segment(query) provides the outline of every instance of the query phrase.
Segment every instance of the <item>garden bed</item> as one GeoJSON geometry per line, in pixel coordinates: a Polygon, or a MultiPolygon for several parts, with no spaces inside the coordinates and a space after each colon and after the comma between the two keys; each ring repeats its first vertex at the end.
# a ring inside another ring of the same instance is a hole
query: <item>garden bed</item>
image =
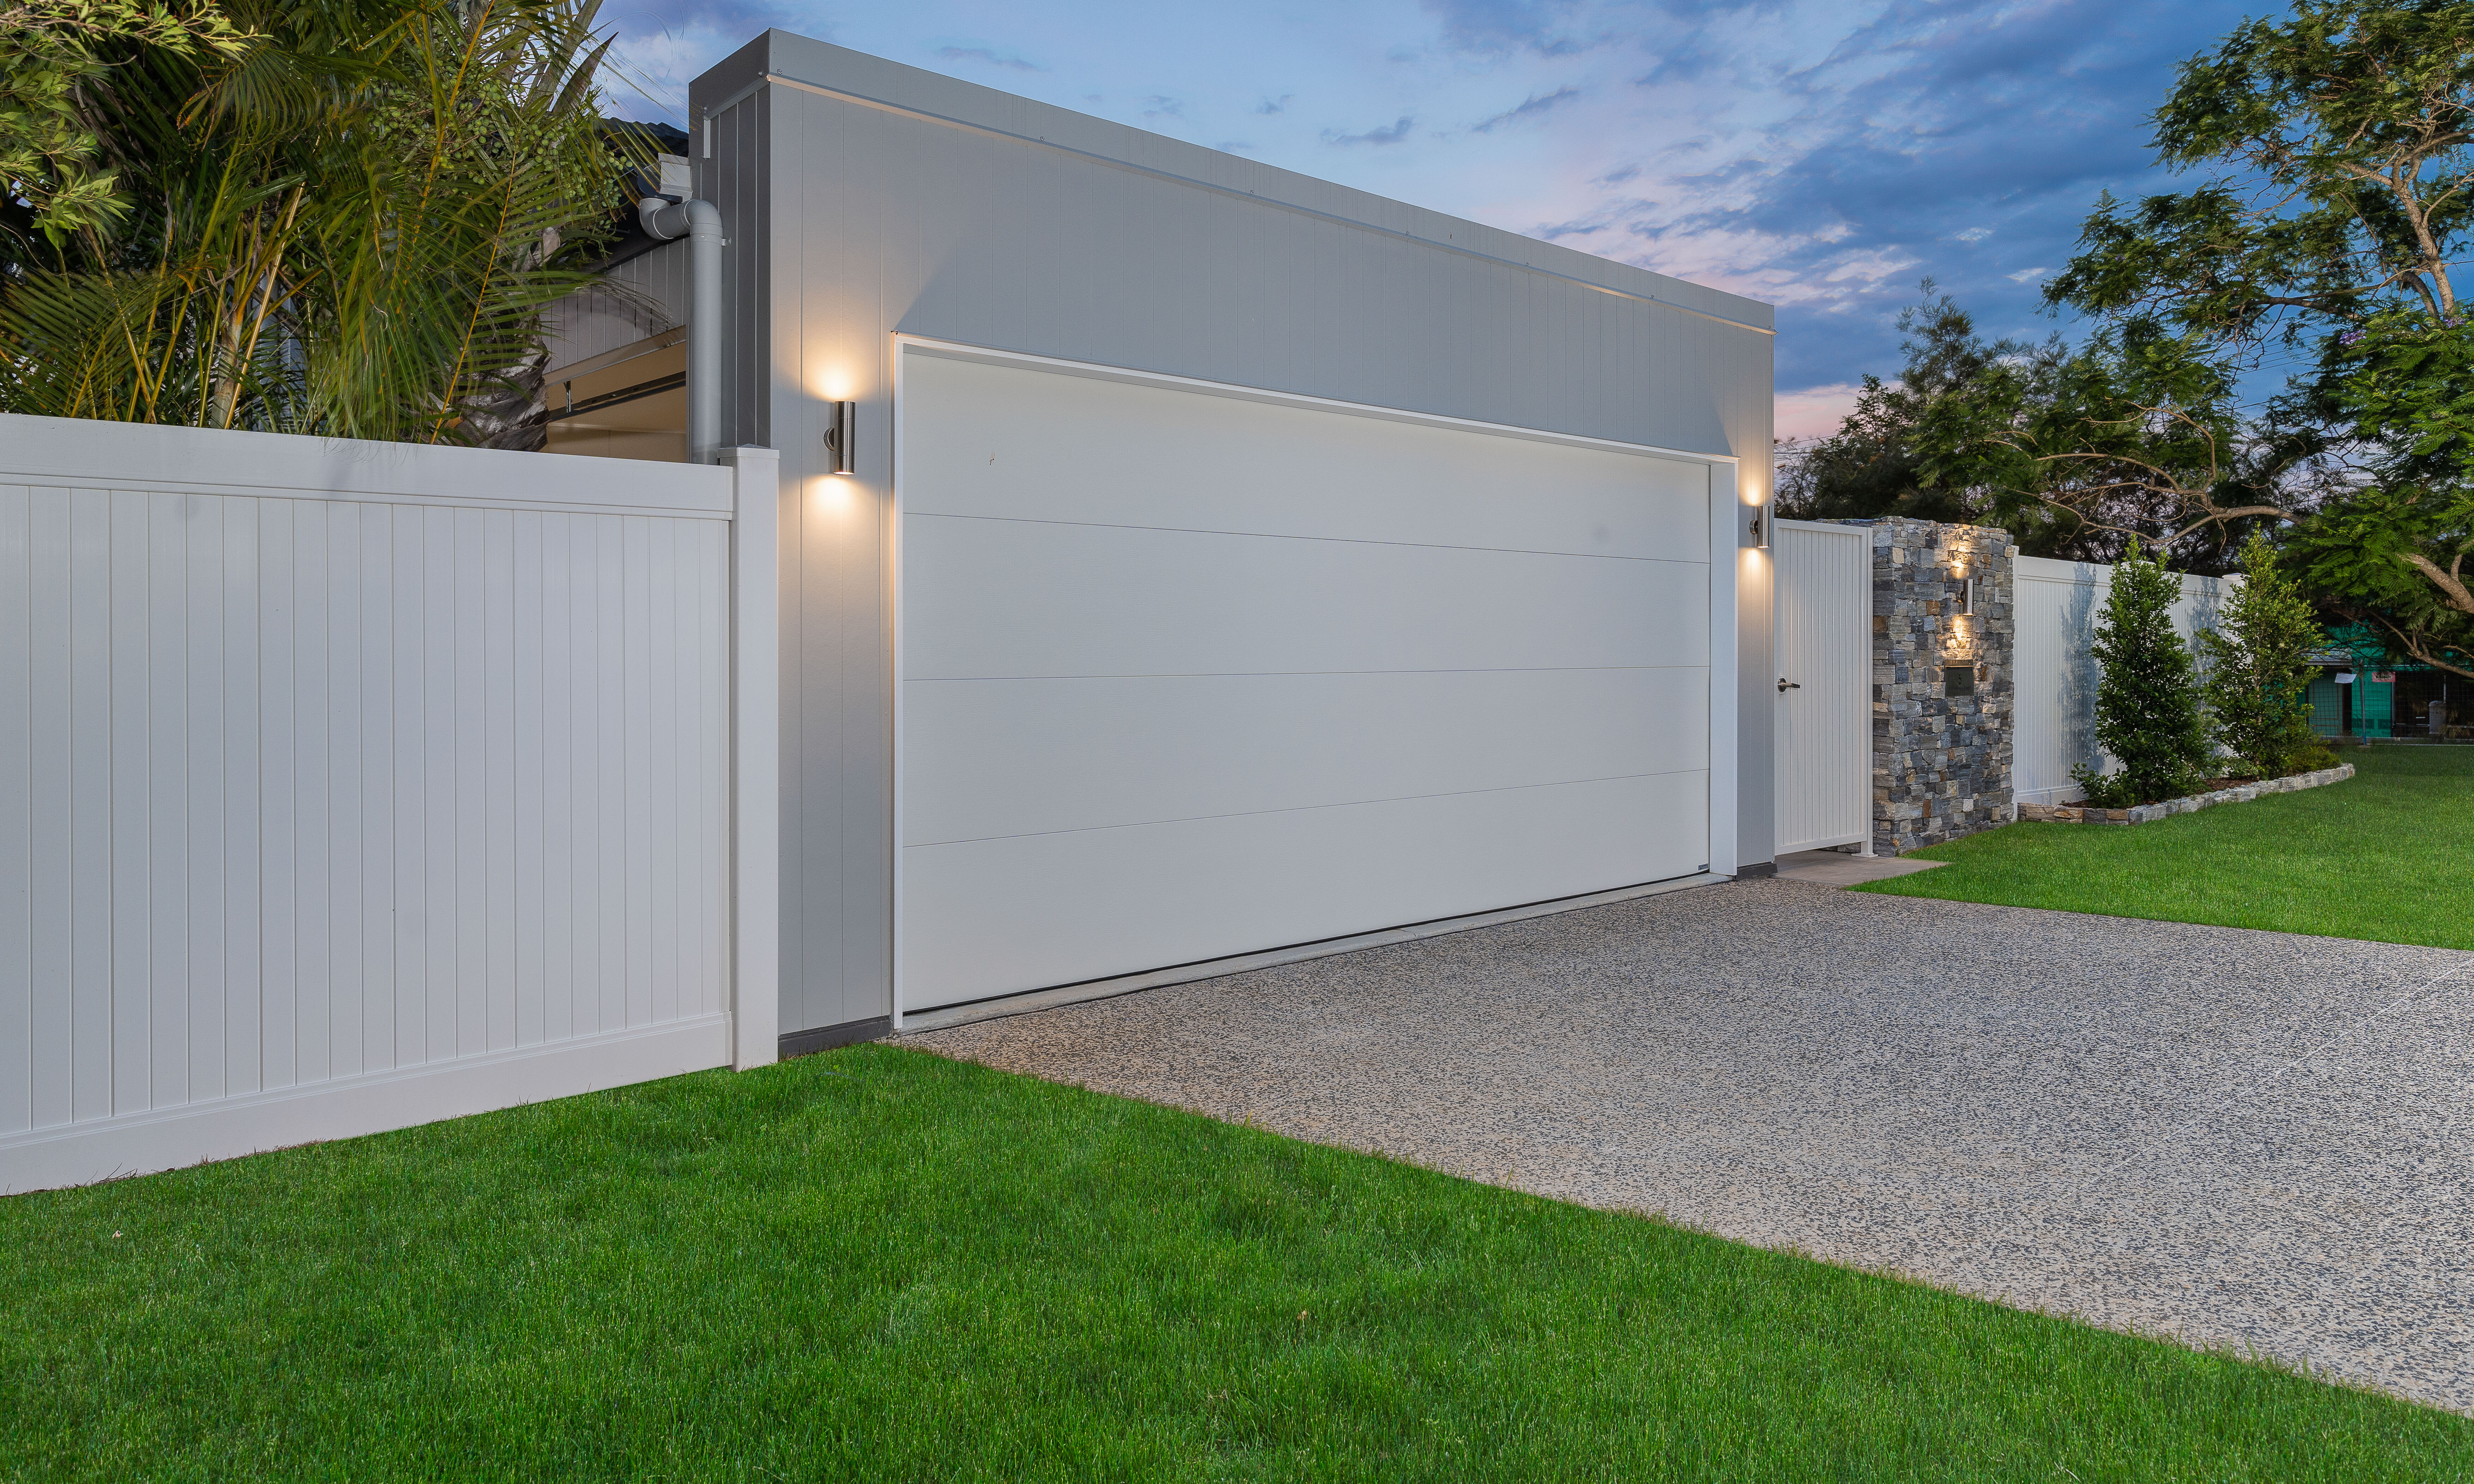
{"type": "Polygon", "coordinates": [[[2044,805],[2021,803],[2016,811],[2019,822],[2138,825],[2227,803],[2248,802],[2264,795],[2311,789],[2353,778],[2355,771],[2353,764],[2341,764],[2337,767],[2230,786],[2188,797],[2122,808],[2106,808],[2085,805],[2044,805]]]}

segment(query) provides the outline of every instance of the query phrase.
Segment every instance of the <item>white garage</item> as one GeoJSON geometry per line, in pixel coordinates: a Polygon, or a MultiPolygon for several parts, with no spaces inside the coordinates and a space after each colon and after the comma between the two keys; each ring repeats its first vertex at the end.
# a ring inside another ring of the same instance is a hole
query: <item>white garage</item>
{"type": "Polygon", "coordinates": [[[895,997],[900,1015],[1474,914],[1732,869],[1732,845],[1712,840],[1713,789],[1733,786],[1713,749],[1712,633],[1734,639],[1734,461],[1396,412],[905,338],[897,342],[895,398],[895,997]]]}

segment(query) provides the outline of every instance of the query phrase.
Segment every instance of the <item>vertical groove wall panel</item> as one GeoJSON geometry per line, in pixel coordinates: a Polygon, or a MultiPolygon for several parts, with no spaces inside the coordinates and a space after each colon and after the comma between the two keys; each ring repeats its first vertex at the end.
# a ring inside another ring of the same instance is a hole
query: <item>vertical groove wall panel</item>
{"type": "Polygon", "coordinates": [[[0,482],[0,1145],[139,1113],[153,1117],[348,1079],[716,1016],[729,1008],[729,524],[712,514],[612,514],[254,494],[239,469],[197,491],[0,482]]]}
{"type": "MultiPolygon", "coordinates": [[[[70,655],[74,743],[69,853],[72,898],[71,1005],[68,1047],[71,1074],[69,1119],[99,1118],[112,1113],[115,1053],[116,940],[123,922],[114,917],[124,874],[142,867],[142,858],[115,855],[122,839],[117,811],[125,729],[114,729],[115,705],[130,674],[119,665],[113,636],[127,597],[113,586],[114,500],[100,490],[69,491],[70,655]],[[98,842],[92,821],[112,821],[108,836],[98,842]]],[[[129,838],[143,838],[133,826],[129,838]]]]}
{"type": "Polygon", "coordinates": [[[542,947],[546,913],[542,871],[544,800],[542,783],[544,699],[543,675],[545,599],[539,513],[520,512],[510,517],[508,561],[511,645],[508,660],[509,833],[509,994],[514,1002],[509,1045],[537,1045],[543,1039],[544,965],[542,947]]]}
{"type": "Polygon", "coordinates": [[[1775,768],[1776,848],[1781,853],[1865,841],[1872,827],[1871,734],[1871,539],[1868,528],[1776,521],[1773,541],[1777,679],[1793,682],[1794,689],[1773,691],[1779,722],[1775,768]]]}
{"type": "Polygon", "coordinates": [[[33,659],[36,609],[32,568],[33,515],[29,491],[24,487],[0,487],[0,1134],[21,1131],[32,1125],[34,1100],[31,1028],[34,1017],[33,983],[37,961],[49,970],[60,946],[49,923],[38,945],[33,905],[35,798],[55,780],[38,775],[36,681],[33,659]]]}
{"type": "Polygon", "coordinates": [[[523,804],[514,746],[519,725],[513,670],[519,649],[517,605],[515,515],[507,511],[480,512],[484,583],[486,592],[484,671],[485,776],[481,789],[487,868],[483,878],[485,1021],[482,1038],[486,1050],[506,1050],[518,1045],[519,1010],[516,915],[522,903],[517,868],[516,832],[523,804]]]}
{"type": "Polygon", "coordinates": [[[228,499],[220,576],[225,645],[225,688],[221,853],[225,883],[219,932],[224,1006],[219,1051],[222,1094],[231,1095],[263,1089],[264,983],[262,940],[264,850],[263,723],[267,716],[265,636],[260,630],[263,594],[260,557],[264,542],[264,501],[228,499]]]}
{"type": "MultiPolygon", "coordinates": [[[[76,1041],[76,986],[82,977],[108,996],[109,938],[94,931],[109,922],[95,909],[78,910],[82,885],[99,905],[109,896],[108,857],[99,850],[77,850],[73,826],[81,811],[108,807],[108,696],[99,688],[103,676],[84,672],[80,659],[98,658],[102,625],[81,611],[102,589],[95,568],[104,552],[94,518],[106,513],[95,494],[59,490],[28,490],[29,696],[28,925],[33,934],[29,977],[27,1128],[68,1122],[76,1103],[81,1050],[76,1041]]],[[[108,1092],[108,1072],[100,1056],[87,1055],[89,1092],[108,1092]]],[[[108,1049],[99,1040],[90,1052],[108,1049]]]]}
{"type": "Polygon", "coordinates": [[[224,850],[228,787],[226,720],[231,678],[226,671],[226,524],[241,503],[186,495],[158,498],[158,526],[187,554],[186,599],[175,619],[184,631],[188,650],[182,667],[186,768],[180,799],[187,820],[186,860],[174,867],[184,879],[184,911],[180,914],[181,940],[187,956],[188,982],[185,995],[157,980],[158,994],[179,1004],[188,1045],[179,1102],[196,1102],[226,1095],[223,1050],[227,1010],[224,906],[231,882],[224,850]],[[177,514],[162,521],[167,502],[177,514]]]}
{"type": "Polygon", "coordinates": [[[298,914],[302,812],[314,792],[302,755],[316,733],[315,710],[303,706],[299,682],[301,647],[314,641],[300,620],[296,546],[300,539],[300,504],[286,501],[260,507],[259,603],[255,615],[262,704],[262,729],[256,760],[261,791],[258,899],[259,1007],[257,1089],[288,1088],[296,1082],[298,1011],[295,999],[302,928],[298,914]]]}
{"type": "MultiPolygon", "coordinates": [[[[2101,763],[2103,772],[2119,771],[2119,762],[2100,754],[2094,733],[2098,669],[2091,649],[2110,590],[2111,565],[2019,557],[2014,564],[2016,705],[2013,795],[2020,803],[2052,804],[2073,802],[2084,796],[2073,777],[2074,767],[2101,763]]],[[[2174,628],[2187,643],[2197,628],[2213,626],[2219,604],[2238,576],[2221,579],[2181,575],[2181,597],[2171,610],[2174,628]]]]}

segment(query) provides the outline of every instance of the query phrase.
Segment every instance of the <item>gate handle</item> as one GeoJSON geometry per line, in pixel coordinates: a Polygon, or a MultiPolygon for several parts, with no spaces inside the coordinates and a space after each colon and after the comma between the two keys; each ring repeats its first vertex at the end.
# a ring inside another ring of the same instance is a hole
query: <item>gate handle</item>
{"type": "Polygon", "coordinates": [[[1778,682],[1778,689],[1781,693],[1793,688],[1801,688],[1800,682],[1792,682],[1782,677],[1778,682]]]}

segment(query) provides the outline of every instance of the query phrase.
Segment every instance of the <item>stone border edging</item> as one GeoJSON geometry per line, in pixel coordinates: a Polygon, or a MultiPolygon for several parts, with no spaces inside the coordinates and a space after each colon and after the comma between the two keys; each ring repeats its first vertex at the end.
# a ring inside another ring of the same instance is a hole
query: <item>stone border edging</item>
{"type": "Polygon", "coordinates": [[[2221,804],[2248,802],[2263,795],[2297,791],[2332,784],[2355,777],[2355,766],[2347,762],[2335,768],[2269,779],[2200,795],[2125,808],[2106,809],[2077,805],[2043,805],[2023,803],[2017,806],[2017,819],[2022,822],[2076,823],[2132,825],[2147,823],[2221,804]]]}

